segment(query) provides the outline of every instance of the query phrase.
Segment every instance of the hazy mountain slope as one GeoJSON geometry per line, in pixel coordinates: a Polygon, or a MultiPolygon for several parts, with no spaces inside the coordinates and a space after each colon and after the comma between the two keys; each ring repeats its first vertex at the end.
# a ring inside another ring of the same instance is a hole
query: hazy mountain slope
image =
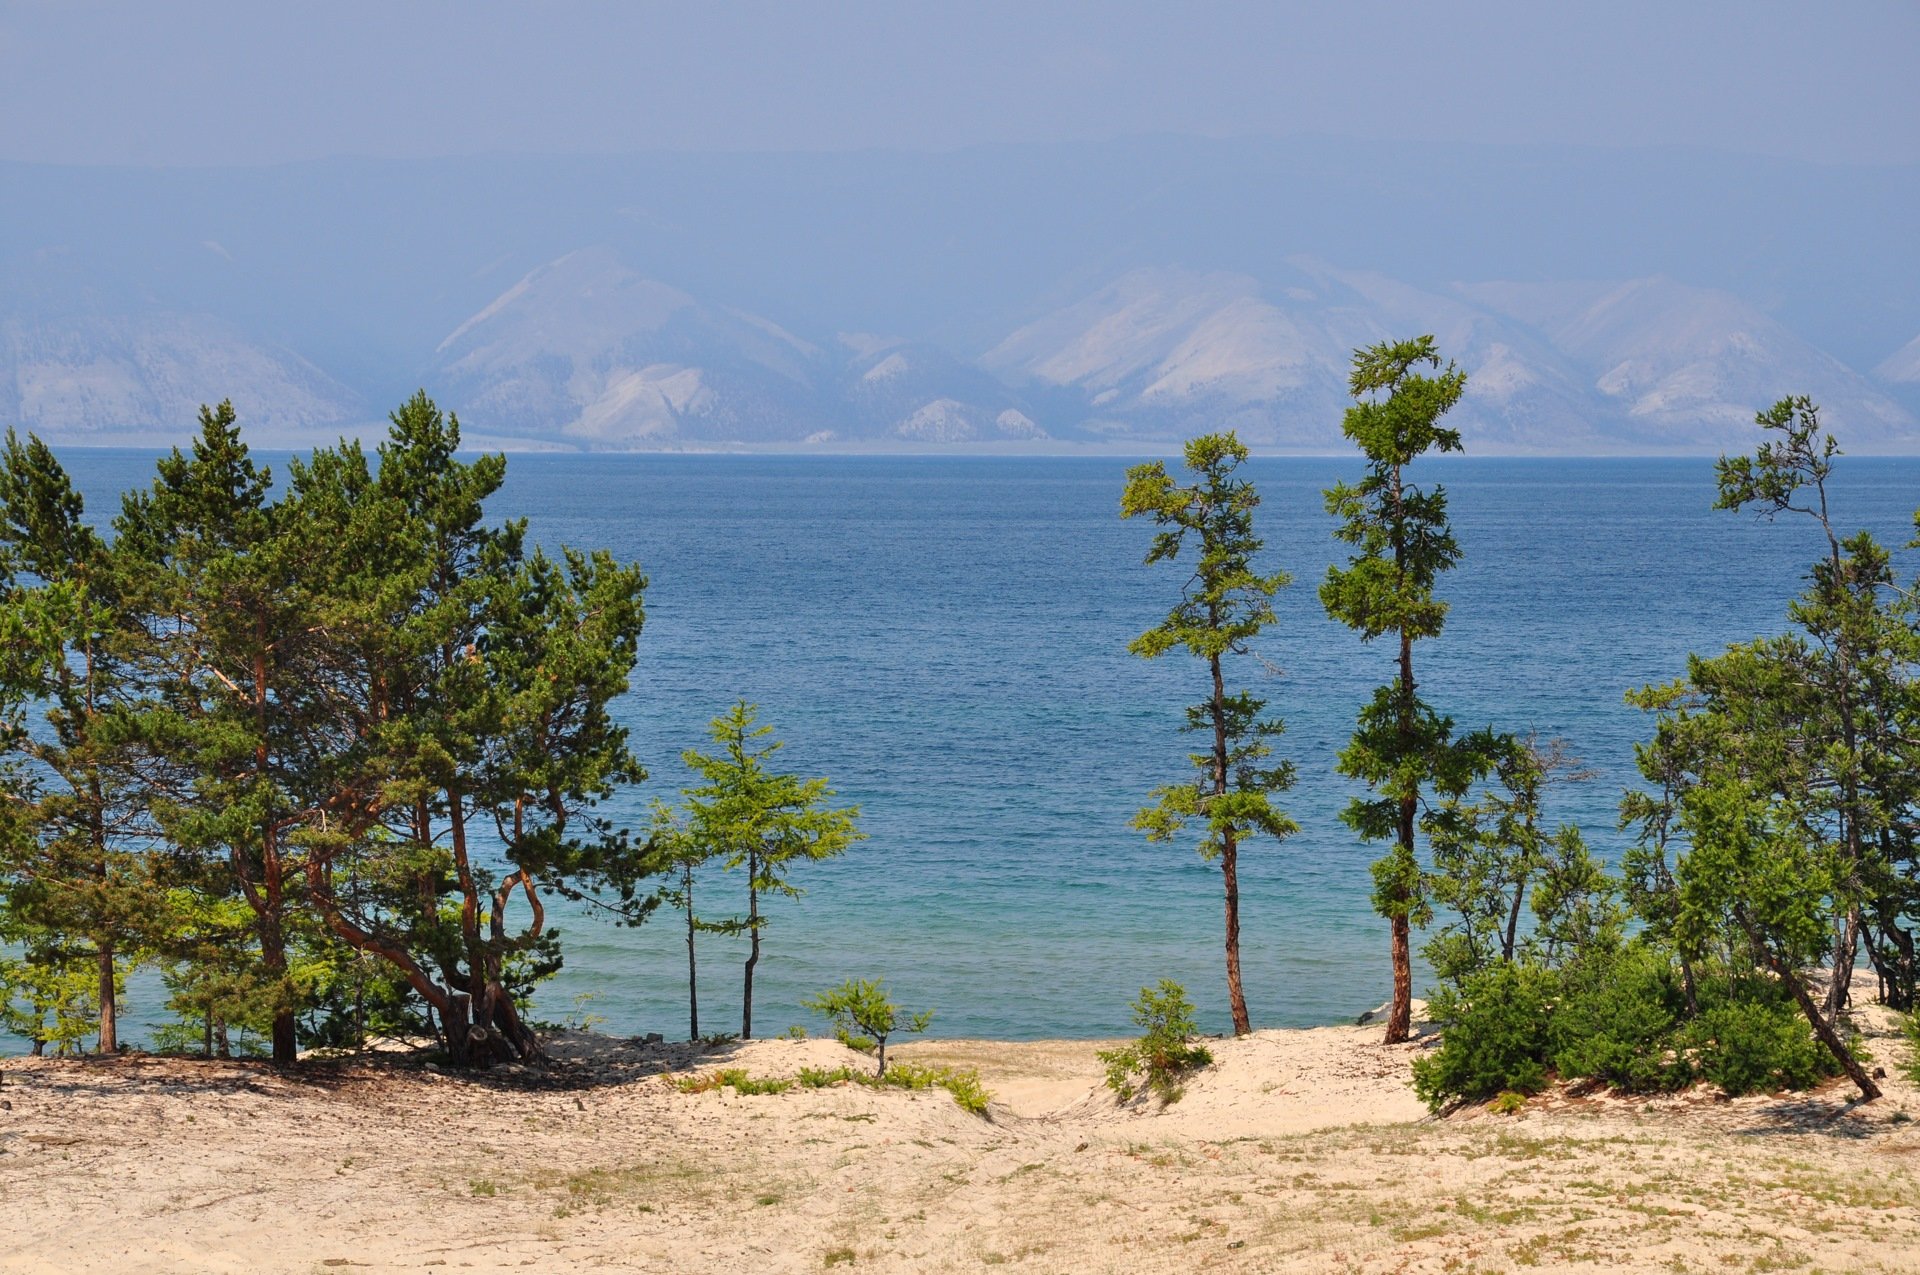
{"type": "Polygon", "coordinates": [[[1046,436],[1015,394],[986,373],[922,342],[844,336],[832,350],[814,346],[766,319],[706,302],[634,271],[612,250],[602,247],[573,252],[532,271],[441,341],[430,380],[477,438],[601,448],[713,445],[845,444],[884,440],[907,444],[1031,439],[1046,436]]]}
{"type": "Polygon", "coordinates": [[[1462,284],[1461,295],[1536,328],[1590,378],[1600,421],[1617,425],[1617,438],[1624,445],[1725,447],[1740,445],[1750,431],[1755,412],[1789,394],[1807,394],[1822,406],[1824,418],[1854,449],[1913,445],[1919,426],[1912,415],[1858,373],[1745,302],[1721,291],[1686,286],[1665,277],[1614,284],[1462,284]]]}
{"type": "Polygon", "coordinates": [[[1048,435],[1033,417],[1033,409],[996,378],[932,345],[844,333],[839,342],[851,355],[838,383],[838,396],[848,415],[842,435],[941,443],[1039,439],[1048,435]]]}
{"type": "Polygon", "coordinates": [[[1040,317],[1009,335],[983,357],[983,365],[1010,378],[1081,391],[1091,430],[1128,437],[1163,438],[1230,425],[1251,441],[1283,446],[1338,448],[1352,351],[1358,346],[1424,332],[1436,333],[1441,350],[1466,368],[1470,388],[1459,418],[1477,424],[1482,441],[1506,450],[1569,450],[1596,446],[1576,379],[1558,356],[1537,339],[1456,298],[1432,294],[1375,274],[1345,273],[1302,258],[1288,287],[1271,293],[1249,276],[1164,269],[1135,270],[1078,301],[1040,317]]]}
{"type": "Polygon", "coordinates": [[[38,335],[0,345],[0,412],[96,437],[159,428],[202,397],[253,398],[287,441],[321,441],[424,387],[461,410],[471,437],[567,447],[989,443],[1024,434],[1161,440],[1228,424],[1269,445],[1338,449],[1348,350],[1368,341],[1432,330],[1472,377],[1460,415],[1484,449],[1535,451],[1715,450],[1779,392],[1812,392],[1859,447],[1913,448],[1920,380],[1902,380],[1920,353],[1886,354],[1920,328],[1920,236],[1910,233],[1920,168],[1801,164],[1699,152],[1236,139],[1141,138],[926,154],[498,156],[411,162],[344,159],[269,168],[181,171],[0,165],[0,313],[38,335]],[[847,352],[836,332],[894,333],[885,350],[847,352]],[[986,368],[951,355],[988,350],[986,368]]]}
{"type": "Polygon", "coordinates": [[[1134,270],[1075,302],[1040,316],[1007,336],[982,356],[982,366],[1015,382],[1074,389],[1084,396],[1084,429],[1115,437],[1162,438],[1204,427],[1235,427],[1251,442],[1309,444],[1327,437],[1321,410],[1340,391],[1348,342],[1369,339],[1376,330],[1365,315],[1334,313],[1308,323],[1266,301],[1257,282],[1246,275],[1161,268],[1134,270]]]}
{"type": "Polygon", "coordinates": [[[583,244],[609,244],[641,275],[670,281],[698,297],[777,317],[819,345],[839,331],[882,331],[959,350],[984,350],[1030,317],[1037,297],[1065,305],[1132,266],[1161,262],[1252,275],[1271,291],[1288,286],[1302,251],[1442,293],[1453,280],[1629,279],[1664,274],[1755,300],[1812,343],[1864,368],[1920,330],[1920,235],[1912,234],[1920,167],[1801,163],[1696,150],[1467,145],[1359,140],[1159,137],[912,153],[477,156],[421,161],[338,159],[272,167],[183,170],[0,165],[0,294],[11,291],[15,268],[44,250],[66,250],[95,285],[149,295],[167,309],[218,314],[295,349],[383,403],[416,383],[421,353],[531,269],[583,244]]]}
{"type": "Polygon", "coordinates": [[[606,248],[579,250],[533,271],[446,337],[438,346],[432,380],[444,401],[486,435],[617,448],[673,442],[778,442],[829,427],[834,418],[820,384],[822,352],[764,319],[698,302],[686,293],[637,274],[606,248]]]}
{"type": "Polygon", "coordinates": [[[1920,336],[1911,341],[1879,364],[1874,370],[1876,376],[1885,381],[1900,384],[1920,384],[1920,336]]]}
{"type": "Polygon", "coordinates": [[[316,440],[364,421],[370,413],[360,396],[296,354],[252,339],[227,322],[206,315],[159,312],[129,315],[91,314],[48,318],[0,316],[0,420],[55,441],[74,443],[177,442],[194,433],[199,406],[229,398],[255,441],[316,440]]]}

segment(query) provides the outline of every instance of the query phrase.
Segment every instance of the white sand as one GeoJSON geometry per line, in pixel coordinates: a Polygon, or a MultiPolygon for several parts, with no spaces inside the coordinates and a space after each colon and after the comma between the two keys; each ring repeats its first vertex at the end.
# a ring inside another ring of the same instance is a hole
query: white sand
{"type": "MultiPolygon", "coordinates": [[[[841,1087],[762,1096],[681,1092],[667,1076],[726,1065],[764,1076],[870,1061],[828,1041],[769,1041],[703,1053],[578,1036],[557,1042],[554,1072],[449,1077],[379,1062],[317,1067],[290,1079],[260,1065],[152,1059],[0,1061],[0,1271],[302,1272],[355,1270],[780,1272],[825,1270],[1276,1271],[1915,1269],[1920,1251],[1920,1122],[1920,1093],[1892,1067],[1885,1101],[1855,1108],[1842,1084],[1809,1096],[1720,1101],[1698,1093],[1649,1103],[1548,1094],[1516,1118],[1475,1111],[1431,1121],[1407,1087],[1407,1063],[1422,1046],[1382,1047],[1377,1026],[1269,1032],[1212,1044],[1216,1059],[1175,1106],[1120,1105],[1101,1087],[1095,1042],[915,1042],[895,1056],[978,1067],[996,1097],[988,1120],[965,1114],[943,1093],[841,1087]]],[[[1884,1065],[1905,1056],[1884,1015],[1869,1018],[1871,1049],[1884,1065]]]]}

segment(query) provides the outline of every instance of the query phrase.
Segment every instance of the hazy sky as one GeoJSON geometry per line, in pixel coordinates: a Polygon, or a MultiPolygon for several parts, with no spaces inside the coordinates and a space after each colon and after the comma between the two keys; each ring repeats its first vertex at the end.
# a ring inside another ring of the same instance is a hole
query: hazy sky
{"type": "Polygon", "coordinates": [[[1700,146],[1794,158],[1906,163],[1920,160],[1920,4],[1739,2],[1388,4],[1246,4],[952,0],[948,3],[476,3],[381,1],[96,4],[70,0],[0,0],[0,158],[73,163],[207,164],[273,162],[344,154],[410,157],[504,151],[924,149],[1142,134],[1312,134],[1461,141],[1700,146]]]}

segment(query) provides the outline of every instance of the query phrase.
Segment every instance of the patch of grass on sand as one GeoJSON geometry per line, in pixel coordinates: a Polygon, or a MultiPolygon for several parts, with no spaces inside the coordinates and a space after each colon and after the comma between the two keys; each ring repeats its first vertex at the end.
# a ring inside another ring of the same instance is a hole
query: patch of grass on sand
{"type": "Polygon", "coordinates": [[[674,1083],[681,1092],[691,1094],[704,1093],[727,1087],[742,1095],[776,1094],[785,1092],[793,1087],[794,1080],[751,1077],[744,1069],[730,1068],[704,1074],[695,1074],[680,1078],[674,1083]]]}
{"type": "Polygon", "coordinates": [[[728,1087],[743,1095],[783,1093],[797,1085],[807,1089],[819,1089],[844,1084],[855,1084],[871,1088],[897,1088],[911,1090],[945,1089],[959,1106],[973,1115],[984,1114],[991,1096],[982,1084],[976,1070],[896,1062],[882,1077],[850,1068],[802,1068],[794,1079],[753,1079],[742,1069],[727,1069],[679,1078],[674,1084],[682,1093],[697,1094],[728,1087]]]}

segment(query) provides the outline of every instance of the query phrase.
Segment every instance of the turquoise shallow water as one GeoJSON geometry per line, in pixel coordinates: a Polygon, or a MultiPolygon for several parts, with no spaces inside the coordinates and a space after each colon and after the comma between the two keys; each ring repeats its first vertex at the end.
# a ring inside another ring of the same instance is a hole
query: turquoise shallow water
{"type": "MultiPolygon", "coordinates": [[[[1187,983],[1210,1030],[1226,1027],[1218,872],[1187,847],[1149,846],[1127,823],[1152,786],[1183,776],[1182,704],[1200,694],[1199,668],[1188,659],[1134,660],[1125,643],[1163,613],[1182,579],[1177,568],[1141,566],[1150,528],[1116,517],[1124,460],[514,456],[496,513],[530,518],[535,539],[609,548],[643,563],[652,577],[640,667],[622,712],[653,778],[619,803],[634,815],[683,781],[678,755],[737,694],[759,703],[793,769],[832,776],[844,799],[861,804],[868,839],[840,860],[801,871],[804,899],[776,904],[756,987],[756,1024],[763,1035],[811,1020],[799,999],[846,977],[885,976],[902,1003],[936,1008],[935,1034],[1028,1038],[1125,1032],[1128,1000],[1143,983],[1169,976],[1187,983]]],[[[1713,512],[1709,460],[1447,460],[1424,467],[1448,488],[1465,561],[1444,588],[1454,607],[1445,636],[1418,649],[1424,693],[1466,729],[1486,725],[1566,737],[1599,777],[1553,794],[1552,817],[1580,824],[1603,854],[1618,852],[1613,809],[1648,723],[1620,700],[1626,688],[1679,674],[1687,654],[1774,629],[1819,544],[1813,525],[1713,512]]],[[[1336,550],[1319,491],[1358,468],[1345,458],[1255,459],[1269,562],[1294,572],[1277,627],[1242,671],[1286,719],[1300,786],[1283,800],[1303,831],[1283,845],[1255,844],[1243,858],[1243,960],[1255,1026],[1304,1025],[1345,1019],[1387,997],[1386,931],[1367,906],[1371,858],[1336,818],[1349,793],[1331,766],[1361,701],[1390,671],[1391,650],[1367,648],[1321,615],[1314,590],[1336,550]]],[[[669,916],[630,931],[562,912],[568,966],[538,998],[545,1017],[569,1017],[581,995],[612,1031],[686,1033],[684,948],[669,916]]],[[[1845,459],[1837,497],[1843,521],[1904,544],[1920,494],[1920,460],[1845,459]]],[[[65,457],[98,512],[150,473],[151,457],[75,450],[65,457]]],[[[702,1028],[737,1028],[740,951],[715,939],[703,947],[702,1028]]],[[[710,905],[725,902],[737,883],[715,875],[702,888],[710,905]]],[[[152,985],[132,989],[135,1018],[155,1012],[152,985]]]]}

